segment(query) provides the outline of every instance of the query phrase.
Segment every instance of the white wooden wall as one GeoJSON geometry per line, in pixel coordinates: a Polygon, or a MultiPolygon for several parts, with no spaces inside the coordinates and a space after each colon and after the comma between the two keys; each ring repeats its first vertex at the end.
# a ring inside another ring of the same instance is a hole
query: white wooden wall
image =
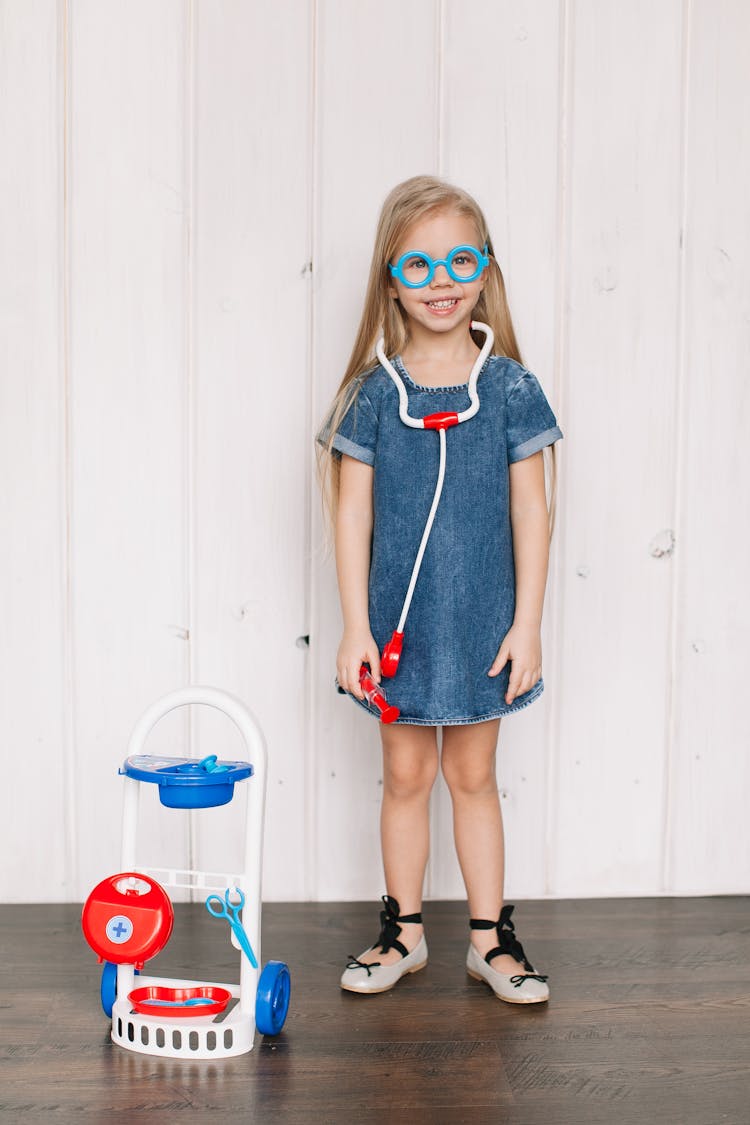
{"type": "MultiPolygon", "coordinates": [[[[264,890],[268,899],[373,899],[383,891],[377,841],[380,771],[376,726],[332,690],[340,618],[312,468],[312,435],[340,378],[359,312],[377,211],[392,184],[419,171],[439,172],[473,190],[489,214],[527,364],[539,374],[566,433],[560,451],[561,493],[545,619],[545,694],[541,703],[502,726],[498,772],[506,821],[509,898],[750,891],[749,742],[744,711],[749,643],[750,229],[750,8],[741,0],[191,0],[0,0],[0,528],[1,900],[76,900],[119,864],[120,764],[134,720],[160,694],[194,681],[236,692],[260,718],[270,749],[264,890]]],[[[237,808],[184,817],[149,806],[142,833],[143,859],[229,870],[239,839],[237,808]]],[[[176,713],[157,728],[150,746],[163,752],[238,756],[242,746],[228,720],[176,713]]],[[[428,897],[460,897],[446,793],[435,792],[428,897]]]]}

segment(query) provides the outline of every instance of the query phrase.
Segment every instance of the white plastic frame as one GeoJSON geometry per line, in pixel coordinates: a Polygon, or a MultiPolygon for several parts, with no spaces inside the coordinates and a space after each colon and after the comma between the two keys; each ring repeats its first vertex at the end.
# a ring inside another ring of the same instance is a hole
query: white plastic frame
{"type": "MultiPolygon", "coordinates": [[[[191,686],[164,696],[147,709],[136,724],[128,744],[127,757],[142,754],[145,741],[157,722],[176,708],[197,704],[214,707],[233,721],[243,737],[254,774],[235,785],[245,787],[246,799],[243,871],[239,875],[153,868],[136,863],[140,786],[145,783],[125,775],[121,869],[151,876],[167,887],[191,886],[221,890],[240,885],[247,899],[241,918],[259,966],[254,969],[245,955],[240,956],[240,986],[223,984],[239,1001],[224,1018],[208,1016],[169,1020],[165,1012],[150,1016],[133,1012],[127,998],[137,984],[133,965],[117,966],[117,995],[112,1014],[112,1040],[130,1051],[159,1056],[200,1059],[228,1057],[252,1050],[255,1028],[255,1004],[261,960],[262,861],[267,767],[267,752],[260,726],[245,705],[231,694],[211,687],[191,686]]],[[[174,987],[190,987],[219,982],[186,981],[138,975],[137,986],[163,985],[174,987]]]]}

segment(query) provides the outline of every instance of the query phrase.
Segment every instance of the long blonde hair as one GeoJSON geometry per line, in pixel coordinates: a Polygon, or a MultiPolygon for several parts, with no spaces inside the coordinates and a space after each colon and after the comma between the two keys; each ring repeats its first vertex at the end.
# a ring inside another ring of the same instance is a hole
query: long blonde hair
{"type": "MultiPolygon", "coordinates": [[[[363,311],[349,362],[326,418],[324,429],[326,444],[317,446],[318,468],[324,503],[332,524],[335,520],[339,487],[340,459],[333,455],[333,441],[340,422],[359,392],[358,378],[376,365],[375,347],[380,335],[384,335],[384,350],[389,358],[402,352],[408,340],[408,320],[400,301],[391,297],[388,265],[408,230],[414,223],[435,212],[452,211],[474,222],[479,247],[487,246],[490,260],[484,287],[473,313],[474,319],[487,323],[494,332],[493,353],[523,362],[513,326],[502,272],[495,256],[486,220],[477,202],[465,191],[434,176],[418,175],[393,188],[384,202],[378,222],[363,311]]],[[[552,445],[550,473],[550,535],[553,526],[556,479],[554,449],[552,445]]],[[[475,342],[480,346],[483,339],[479,333],[475,342]]]]}

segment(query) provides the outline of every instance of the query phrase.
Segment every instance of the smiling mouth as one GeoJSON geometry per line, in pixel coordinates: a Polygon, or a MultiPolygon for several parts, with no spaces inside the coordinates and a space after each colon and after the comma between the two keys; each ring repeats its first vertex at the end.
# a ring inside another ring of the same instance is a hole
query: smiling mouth
{"type": "Polygon", "coordinates": [[[458,299],[450,299],[446,300],[429,301],[426,303],[428,307],[439,310],[447,310],[455,307],[458,303],[458,299]]]}

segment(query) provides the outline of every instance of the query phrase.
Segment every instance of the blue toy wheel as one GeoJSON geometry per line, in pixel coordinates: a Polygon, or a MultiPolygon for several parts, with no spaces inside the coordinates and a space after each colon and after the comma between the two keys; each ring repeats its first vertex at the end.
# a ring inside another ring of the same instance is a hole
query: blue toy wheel
{"type": "Polygon", "coordinates": [[[285,963],[272,960],[267,963],[260,974],[256,996],[255,1019],[258,1030],[265,1035],[277,1035],[283,1027],[289,1006],[291,985],[289,969],[285,963]]]}
{"type": "MultiPolygon", "coordinates": [[[[106,961],[103,966],[100,989],[102,1007],[106,1016],[111,1018],[114,1005],[117,993],[117,965],[106,961]]],[[[135,970],[135,975],[139,975],[139,970],[135,970]]]]}
{"type": "Polygon", "coordinates": [[[106,1016],[111,1018],[114,1004],[116,999],[117,971],[117,965],[105,961],[102,972],[100,992],[102,1007],[106,1016]]]}

